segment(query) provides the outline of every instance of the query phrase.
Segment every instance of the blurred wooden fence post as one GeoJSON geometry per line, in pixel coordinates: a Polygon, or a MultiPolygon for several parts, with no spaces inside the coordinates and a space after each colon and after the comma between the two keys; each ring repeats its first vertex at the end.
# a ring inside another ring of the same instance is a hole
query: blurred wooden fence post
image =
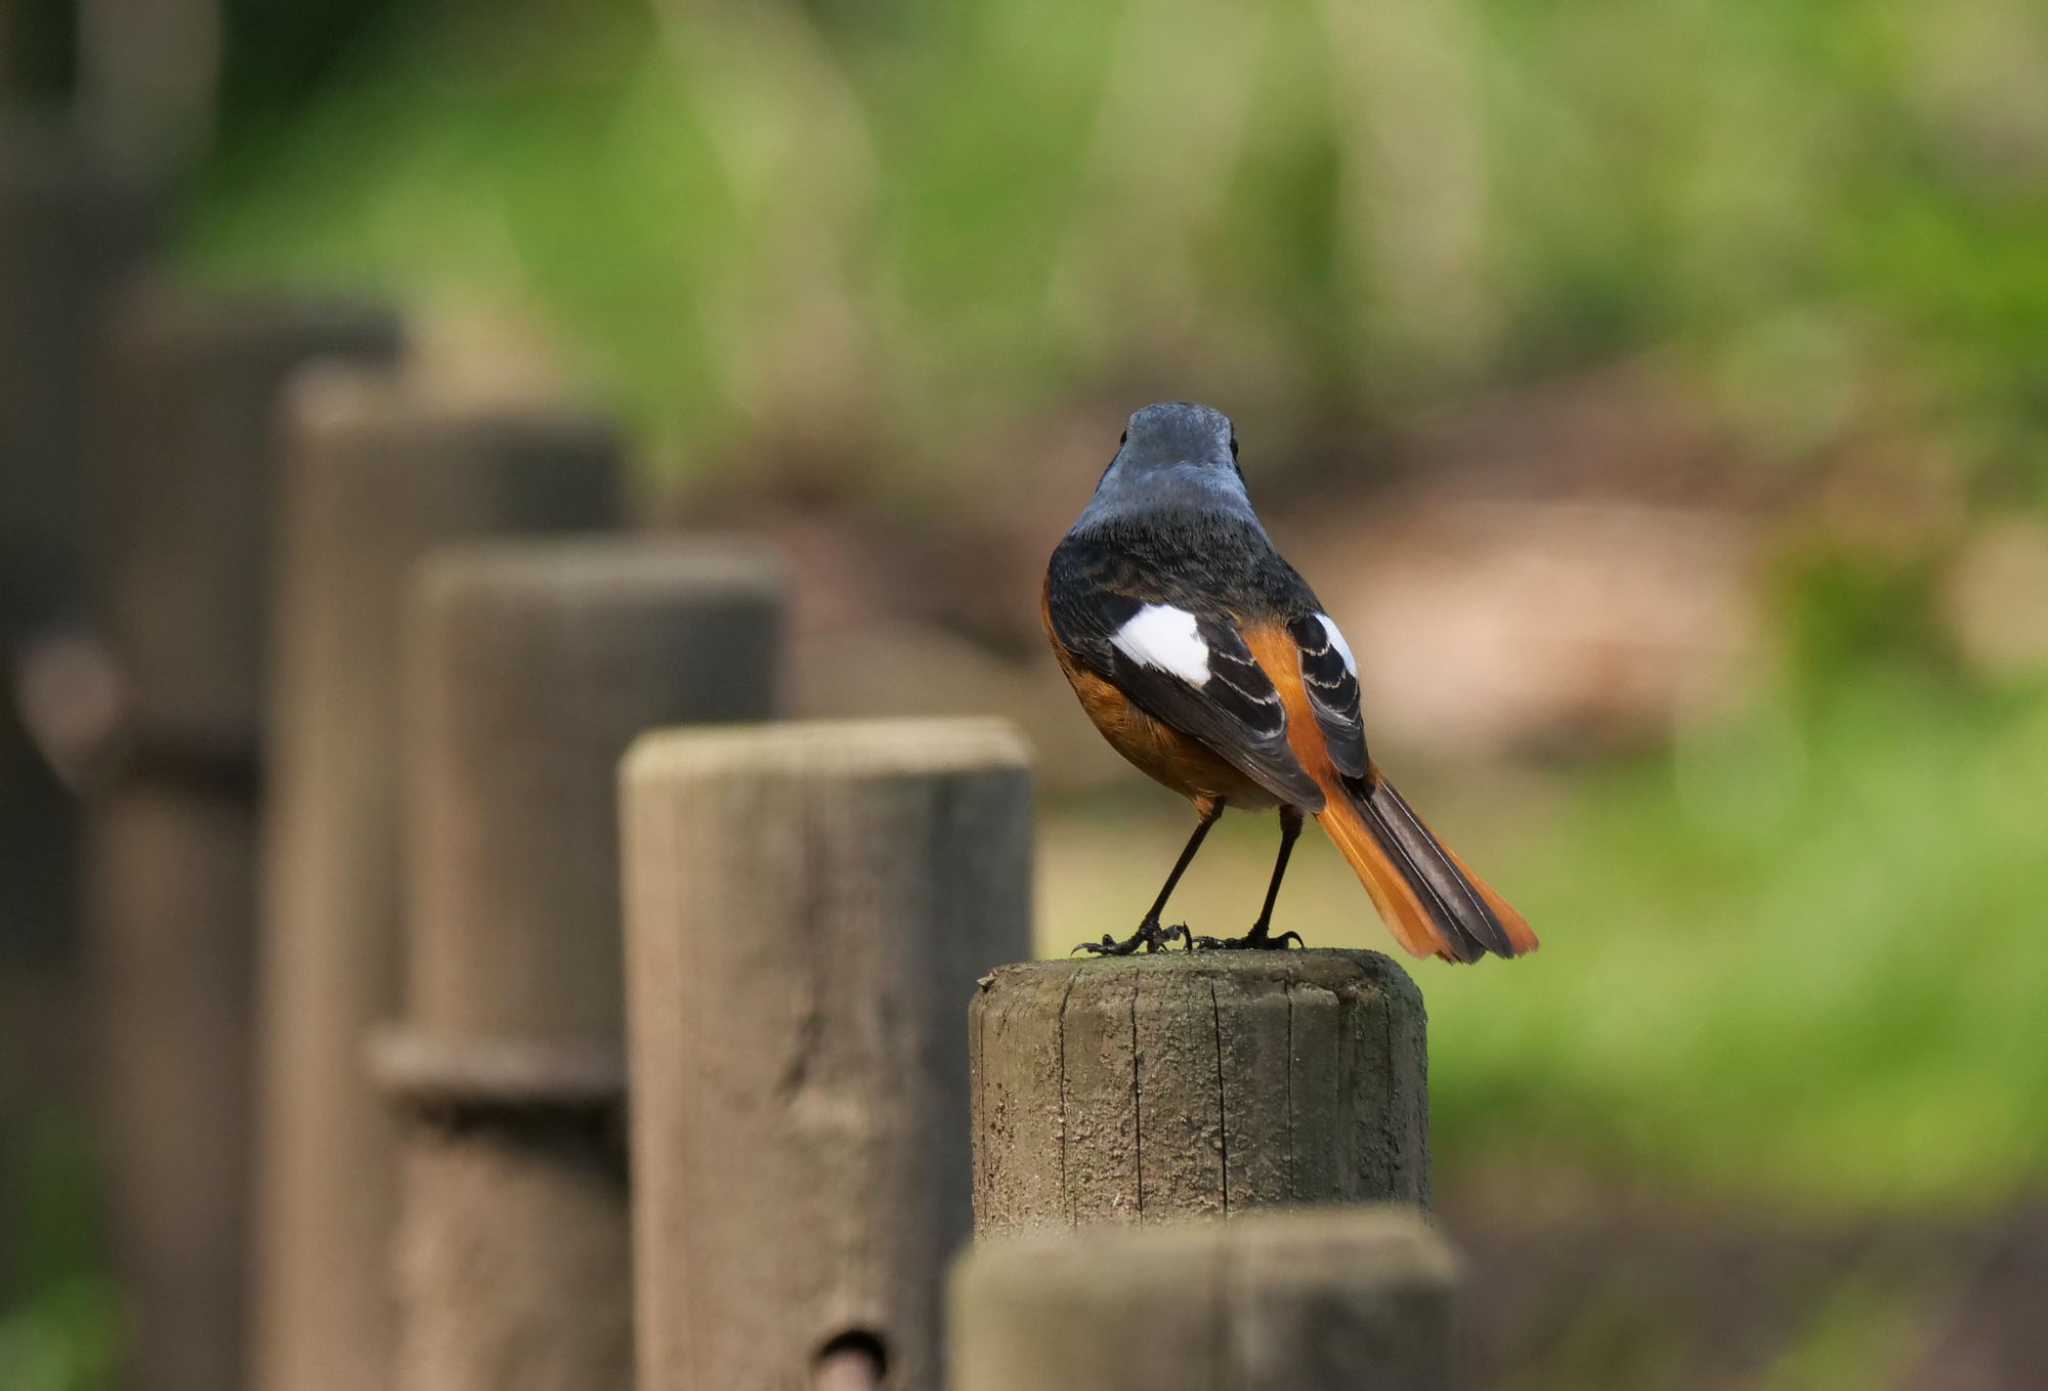
{"type": "Polygon", "coordinates": [[[390,1260],[397,1187],[391,1116],[362,1067],[363,1035],[400,1009],[399,658],[402,587],[415,562],[436,544],[493,533],[604,529],[620,521],[620,446],[603,423],[559,410],[456,398],[424,376],[323,365],[296,381],[287,402],[271,749],[260,1004],[262,1098],[251,1364],[256,1386],[284,1391],[347,1391],[390,1384],[393,1313],[390,1260]]]}
{"type": "Polygon", "coordinates": [[[1451,1307],[1456,1277],[1454,1256],[1414,1207],[1382,1206],[1252,1214],[1227,1222],[1176,1222],[1142,1228],[1045,1232],[977,1244],[956,1268],[951,1287],[952,1391],[1190,1391],[1330,1391],[1334,1388],[1439,1391],[1451,1383],[1451,1307]]]}
{"type": "MultiPolygon", "coordinates": [[[[84,387],[102,310],[111,288],[129,276],[155,239],[160,197],[150,185],[113,167],[85,141],[55,123],[26,121],[0,110],[0,677],[27,683],[34,648],[82,619],[83,490],[80,484],[84,387]]],[[[0,973],[25,963],[72,973],[76,966],[76,813],[36,749],[18,702],[10,692],[0,696],[0,864],[0,973]]],[[[42,1079],[81,1081],[59,1058],[21,1064],[42,1079]]],[[[0,1082],[0,1150],[5,1150],[6,1115],[20,1117],[0,1082]]],[[[6,1155],[0,1152],[0,1186],[6,1183],[6,1155]]],[[[7,35],[0,31],[0,66],[7,51],[7,35]]]]}
{"type": "Polygon", "coordinates": [[[153,291],[122,300],[91,406],[95,619],[123,678],[128,701],[117,756],[90,811],[84,867],[86,919],[101,1028],[116,1271],[129,1302],[131,1382],[155,1391],[221,1391],[241,1385],[246,1234],[259,749],[274,473],[273,418],[282,380],[301,363],[326,355],[389,358],[398,346],[396,322],[370,307],[281,300],[210,300],[153,291]]]}
{"type": "Polygon", "coordinates": [[[155,242],[163,197],[160,187],[107,159],[93,144],[59,123],[25,120],[0,110],[0,478],[6,488],[0,504],[0,562],[9,588],[31,577],[25,560],[62,568],[61,580],[75,584],[81,513],[79,461],[87,375],[110,291],[129,276],[155,242]]]}
{"type": "Polygon", "coordinates": [[[299,366],[326,356],[390,362],[399,351],[399,325],[387,313],[354,303],[259,296],[213,298],[151,285],[125,296],[112,320],[101,390],[90,402],[95,460],[93,577],[103,600],[97,616],[130,681],[139,737],[174,741],[179,756],[249,759],[255,754],[265,705],[275,503],[280,472],[276,443],[282,384],[299,366]]]}
{"type": "MultiPolygon", "coordinates": [[[[61,124],[26,120],[0,109],[0,686],[0,755],[0,1014],[8,1044],[0,1058],[0,1192],[24,1192],[27,1133],[54,1108],[71,1106],[92,1082],[93,1052],[78,1045],[90,1026],[79,920],[80,815],[59,778],[61,750],[49,744],[90,721],[90,702],[77,691],[84,538],[81,475],[82,398],[94,335],[108,290],[130,274],[154,240],[159,200],[149,186],[118,171],[61,124]]],[[[0,0],[0,67],[21,76],[23,30],[8,30],[7,0],[0,0]]],[[[1,1238],[0,1284],[20,1288],[18,1243],[1,1238]]],[[[0,107],[7,107],[6,75],[0,72],[0,107]]]]}
{"type": "Polygon", "coordinates": [[[622,955],[615,784],[617,762],[637,732],[653,724],[762,718],[770,709],[780,635],[779,579],[770,559],[749,547],[622,542],[498,545],[430,558],[414,586],[406,642],[408,1008],[404,1028],[379,1035],[373,1056],[377,1077],[414,1115],[404,1134],[397,1255],[400,1313],[395,1385],[403,1391],[584,1391],[628,1385],[633,1352],[623,1124],[622,955]]]}
{"type": "Polygon", "coordinates": [[[880,1384],[906,1391],[935,1391],[942,1379],[940,1310],[943,1269],[970,1227],[967,1072],[957,1041],[977,975],[1029,949],[1031,817],[1027,751],[1009,726],[982,719],[828,723],[648,735],[622,770],[633,1101],[634,1231],[640,1384],[646,1391],[764,1391],[880,1384]]]}
{"type": "Polygon", "coordinates": [[[177,168],[194,162],[211,142],[224,42],[224,0],[155,0],[142,6],[126,0],[76,0],[79,102],[94,124],[124,157],[177,168]]]}
{"type": "Polygon", "coordinates": [[[1309,951],[1177,954],[1091,961],[1049,961],[1002,967],[991,975],[970,1014],[977,1236],[1240,1211],[1273,1204],[1391,1200],[1426,1204],[1429,1198],[1425,1017],[1421,995],[1400,967],[1375,952],[1309,951]]]}

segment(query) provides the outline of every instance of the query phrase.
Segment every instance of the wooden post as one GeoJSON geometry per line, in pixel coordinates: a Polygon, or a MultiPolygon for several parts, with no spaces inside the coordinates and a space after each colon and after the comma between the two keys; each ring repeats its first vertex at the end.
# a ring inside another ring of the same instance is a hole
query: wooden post
{"type": "Polygon", "coordinates": [[[202,157],[211,141],[224,41],[223,0],[156,0],[140,5],[124,0],[77,0],[79,101],[94,124],[125,158],[182,168],[202,157]]]}
{"type": "MultiPolygon", "coordinates": [[[[81,816],[61,781],[63,736],[92,723],[93,703],[77,678],[90,645],[79,640],[84,538],[80,476],[82,400],[91,344],[108,288],[129,275],[154,240],[158,200],[146,184],[122,174],[60,123],[28,120],[0,109],[0,848],[0,1012],[8,1056],[0,1064],[0,1192],[21,1193],[36,1118],[71,1107],[93,1082],[94,1050],[78,1046],[92,1027],[81,933],[81,816]]],[[[25,79],[23,48],[36,36],[0,1],[0,66],[25,79]]],[[[0,1285],[21,1286],[8,1253],[0,1250],[0,1285]]],[[[0,108],[8,107],[5,74],[0,72],[0,108]]],[[[29,58],[55,58],[46,42],[29,58]]]]}
{"type": "Polygon", "coordinates": [[[928,1391],[941,1381],[940,1293],[946,1261],[970,1230],[967,1076],[957,1043],[975,978],[993,963],[1029,950],[1031,798],[1025,747],[1009,726],[981,719],[821,724],[648,735],[622,770],[640,1384],[647,1391],[779,1391],[818,1384],[928,1391]]]}
{"type": "Polygon", "coordinates": [[[116,169],[85,141],[57,125],[27,122],[0,113],[0,501],[0,631],[18,638],[53,620],[75,618],[82,544],[81,429],[85,419],[85,389],[106,297],[135,268],[155,239],[160,198],[151,185],[116,169]]]}
{"type": "MultiPolygon", "coordinates": [[[[7,847],[0,876],[0,975],[32,970],[27,987],[46,997],[58,991],[52,976],[70,980],[77,968],[77,815],[44,758],[48,733],[22,717],[48,683],[30,678],[81,619],[84,521],[80,466],[84,384],[103,303],[111,287],[129,275],[154,240],[159,198],[147,184],[115,169],[84,141],[56,123],[28,121],[0,111],[0,681],[12,675],[20,692],[0,693],[0,843],[7,847]]],[[[0,1117],[29,1115],[37,1107],[0,1093],[0,1117]]],[[[82,1076],[54,1078],[33,1070],[59,1094],[74,1094],[82,1076]]],[[[0,1119],[0,1187],[7,1184],[7,1120],[0,1119]]],[[[8,55],[7,34],[0,31],[0,66],[8,55]]],[[[75,718],[79,701],[59,705],[75,718]]]]}
{"type": "Polygon", "coordinates": [[[281,382],[297,365],[324,355],[387,357],[397,348],[396,323],[376,309],[272,300],[211,301],[151,291],[124,304],[92,403],[96,620],[123,675],[129,703],[121,757],[88,814],[87,925],[107,1052],[103,1060],[114,1250],[131,1329],[132,1380],[155,1391],[220,1391],[241,1385],[249,1139],[260,729],[275,457],[271,425],[281,382]]]}
{"type": "Polygon", "coordinates": [[[243,1386],[241,1357],[250,987],[257,808],[242,785],[138,777],[96,799],[86,824],[82,905],[96,1029],[110,1236],[126,1337],[121,1386],[195,1391],[243,1386]]]}
{"type": "Polygon", "coordinates": [[[458,399],[421,378],[326,364],[296,381],[285,410],[285,469],[267,825],[265,941],[260,984],[262,1108],[251,1366],[256,1386],[294,1391],[346,1391],[390,1384],[393,1310],[389,1264],[397,1197],[393,1118],[361,1066],[364,1034],[399,1011],[400,593],[413,564],[433,546],[492,533],[604,529],[620,521],[621,447],[603,423],[558,409],[458,399]]]}
{"type": "Polygon", "coordinates": [[[128,675],[137,742],[182,760],[252,760],[257,748],[264,704],[273,524],[279,469],[276,428],[282,385],[301,365],[327,356],[388,363],[399,351],[399,325],[386,311],[356,303],[261,296],[209,297],[149,284],[124,297],[112,319],[102,375],[92,399],[93,579],[101,598],[96,619],[128,675]]]}
{"type": "Polygon", "coordinates": [[[989,976],[970,1013],[969,1051],[973,1070],[976,1232],[982,1235],[1240,1211],[1272,1204],[1429,1199],[1425,1016],[1420,994],[1399,966],[1375,952],[1318,950],[1180,954],[1006,966],[989,976]]]}
{"type": "Polygon", "coordinates": [[[395,1385],[403,1391],[510,1391],[621,1387],[631,1379],[631,1300],[623,1126],[622,968],[615,782],[617,762],[637,732],[657,723],[758,719],[770,709],[780,625],[776,568],[758,551],[737,547],[615,542],[503,545],[431,558],[414,587],[407,637],[408,1008],[405,1029],[382,1036],[372,1057],[378,1077],[415,1115],[404,1136],[397,1260],[400,1319],[395,1385]]]}
{"type": "Polygon", "coordinates": [[[1325,1391],[1329,1388],[1396,1388],[1400,1391],[1437,1391],[1451,1383],[1451,1312],[1456,1260],[1412,1207],[1383,1206],[1247,1215],[1230,1222],[1182,1222],[1141,1228],[1051,1232],[977,1244],[956,1269],[951,1286],[952,1391],[1190,1391],[1325,1391]]]}

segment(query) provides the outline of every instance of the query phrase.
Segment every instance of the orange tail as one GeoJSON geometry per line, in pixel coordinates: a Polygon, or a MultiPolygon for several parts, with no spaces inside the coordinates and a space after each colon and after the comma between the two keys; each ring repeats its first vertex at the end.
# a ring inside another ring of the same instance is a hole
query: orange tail
{"type": "Polygon", "coordinates": [[[1389,929],[1411,954],[1471,963],[1490,953],[1509,958],[1533,951],[1540,945],[1528,922],[1434,835],[1375,766],[1364,780],[1331,778],[1325,785],[1327,806],[1317,819],[1356,871],[1389,929]]]}

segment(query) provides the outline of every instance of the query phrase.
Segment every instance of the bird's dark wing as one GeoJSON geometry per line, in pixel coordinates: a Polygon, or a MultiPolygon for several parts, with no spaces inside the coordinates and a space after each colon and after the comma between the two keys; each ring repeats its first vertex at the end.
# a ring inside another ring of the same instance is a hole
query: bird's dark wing
{"type": "Polygon", "coordinates": [[[1360,689],[1347,651],[1333,623],[1318,610],[1297,616],[1288,623],[1288,632],[1300,650],[1303,684],[1316,719],[1324,735],[1328,757],[1339,772],[1350,778],[1364,778],[1370,765],[1361,712],[1360,689]]]}
{"type": "Polygon", "coordinates": [[[1110,682],[1143,711],[1197,741],[1285,802],[1313,813],[1324,807],[1324,793],[1295,757],[1287,742],[1287,710],[1232,619],[1202,602],[1198,585],[1159,572],[1107,547],[1071,536],[1054,554],[1047,578],[1046,603],[1055,637],[1078,664],[1110,682]]]}

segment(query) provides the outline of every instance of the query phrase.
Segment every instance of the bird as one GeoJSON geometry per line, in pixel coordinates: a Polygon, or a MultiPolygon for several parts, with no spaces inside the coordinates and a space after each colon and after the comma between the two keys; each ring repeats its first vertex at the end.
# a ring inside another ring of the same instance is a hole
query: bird
{"type": "Polygon", "coordinates": [[[1136,410],[1083,512],[1050,556],[1042,592],[1042,619],[1057,660],[1086,713],[1113,749],[1139,769],[1192,802],[1198,822],[1137,930],[1121,941],[1109,934],[1074,949],[1107,956],[1165,951],[1177,940],[1189,949],[1280,949],[1303,944],[1298,933],[1271,931],[1276,900],[1305,817],[1314,816],[1356,873],[1393,937],[1411,954],[1462,963],[1531,953],[1539,942],[1526,920],[1440,840],[1389,781],[1368,751],[1354,650],[1308,584],[1277,551],[1250,502],[1232,419],[1206,405],[1167,401],[1136,410]],[[1248,932],[1236,937],[1200,936],[1160,921],[1174,889],[1224,809],[1278,810],[1280,844],[1259,916],[1248,932]]]}

